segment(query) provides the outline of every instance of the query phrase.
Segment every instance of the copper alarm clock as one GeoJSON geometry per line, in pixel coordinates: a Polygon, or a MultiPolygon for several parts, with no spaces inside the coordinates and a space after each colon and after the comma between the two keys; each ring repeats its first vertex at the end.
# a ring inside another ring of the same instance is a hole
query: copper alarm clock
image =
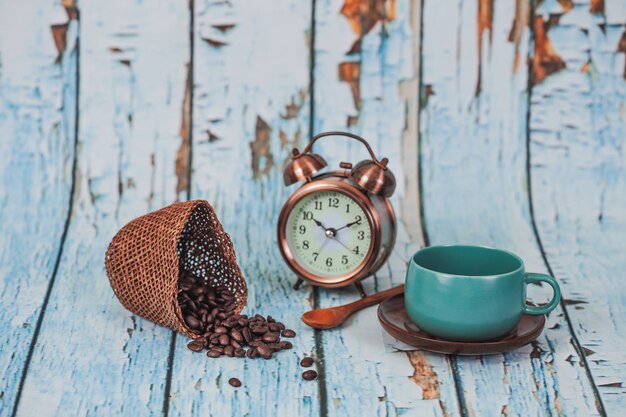
{"type": "Polygon", "coordinates": [[[325,132],[313,137],[302,153],[294,148],[291,157],[284,169],[284,183],[288,186],[304,180],[303,185],[292,194],[282,208],[278,222],[278,240],[282,256],[298,278],[294,288],[298,288],[304,279],[315,286],[334,288],[355,284],[363,297],[364,293],[360,280],[372,275],[385,263],[393,248],[396,236],[396,221],[394,211],[389,200],[395,189],[395,177],[388,167],[386,158],[378,160],[366,140],[354,134],[342,132],[325,132]],[[354,166],[347,162],[341,162],[338,170],[325,173],[318,172],[328,165],[323,157],[309,151],[318,139],[328,136],[344,136],[358,141],[364,145],[371,156],[371,160],[364,160],[354,166]]]}

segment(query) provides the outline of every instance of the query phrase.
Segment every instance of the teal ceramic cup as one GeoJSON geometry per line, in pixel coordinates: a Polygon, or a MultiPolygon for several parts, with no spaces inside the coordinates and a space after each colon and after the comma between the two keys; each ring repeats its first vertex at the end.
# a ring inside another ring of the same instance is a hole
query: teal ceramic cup
{"type": "Polygon", "coordinates": [[[519,257],[507,251],[486,247],[454,245],[452,246],[432,246],[423,249],[414,254],[410,261],[406,277],[405,290],[405,304],[409,318],[422,330],[434,336],[444,339],[458,341],[485,341],[505,335],[515,327],[523,314],[536,315],[544,315],[551,311],[558,305],[560,298],[559,284],[549,275],[525,272],[524,265],[519,257]],[[552,287],[554,294],[551,302],[537,307],[526,304],[526,284],[539,281],[544,282],[552,287]]]}

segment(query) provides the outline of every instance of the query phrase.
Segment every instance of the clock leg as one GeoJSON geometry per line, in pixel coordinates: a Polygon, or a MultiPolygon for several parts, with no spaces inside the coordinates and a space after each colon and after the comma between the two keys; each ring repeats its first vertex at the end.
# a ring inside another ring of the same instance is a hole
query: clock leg
{"type": "Polygon", "coordinates": [[[298,290],[301,285],[303,281],[303,279],[299,277],[293,286],[294,291],[295,290],[298,290]]]}
{"type": "Polygon", "coordinates": [[[360,282],[355,282],[354,284],[357,289],[358,290],[361,297],[364,298],[366,297],[366,294],[362,285],[360,282]]]}

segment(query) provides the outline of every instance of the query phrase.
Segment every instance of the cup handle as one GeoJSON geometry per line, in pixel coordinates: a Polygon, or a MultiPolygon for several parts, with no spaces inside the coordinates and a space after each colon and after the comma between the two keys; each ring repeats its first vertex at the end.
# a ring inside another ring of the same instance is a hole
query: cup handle
{"type": "Polygon", "coordinates": [[[526,273],[524,279],[525,284],[529,284],[535,282],[545,282],[551,286],[553,290],[553,298],[549,303],[539,306],[529,306],[524,301],[523,312],[530,315],[543,315],[548,313],[555,309],[559,303],[561,295],[559,286],[555,279],[549,275],[536,273],[526,273]]]}

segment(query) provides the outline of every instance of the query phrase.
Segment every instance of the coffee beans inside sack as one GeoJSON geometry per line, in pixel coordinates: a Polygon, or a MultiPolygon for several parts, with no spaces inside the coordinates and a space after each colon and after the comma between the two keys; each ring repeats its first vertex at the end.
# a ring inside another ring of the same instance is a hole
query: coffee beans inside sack
{"type": "Polygon", "coordinates": [[[221,356],[271,359],[274,353],[294,347],[291,342],[282,340],[281,337],[295,337],[295,332],[271,317],[264,317],[258,314],[250,317],[245,314],[236,314],[236,302],[235,295],[225,286],[212,287],[205,279],[189,272],[182,272],[179,282],[178,302],[185,323],[197,336],[188,344],[188,348],[195,352],[207,351],[207,356],[211,358],[217,358],[221,356]]]}

